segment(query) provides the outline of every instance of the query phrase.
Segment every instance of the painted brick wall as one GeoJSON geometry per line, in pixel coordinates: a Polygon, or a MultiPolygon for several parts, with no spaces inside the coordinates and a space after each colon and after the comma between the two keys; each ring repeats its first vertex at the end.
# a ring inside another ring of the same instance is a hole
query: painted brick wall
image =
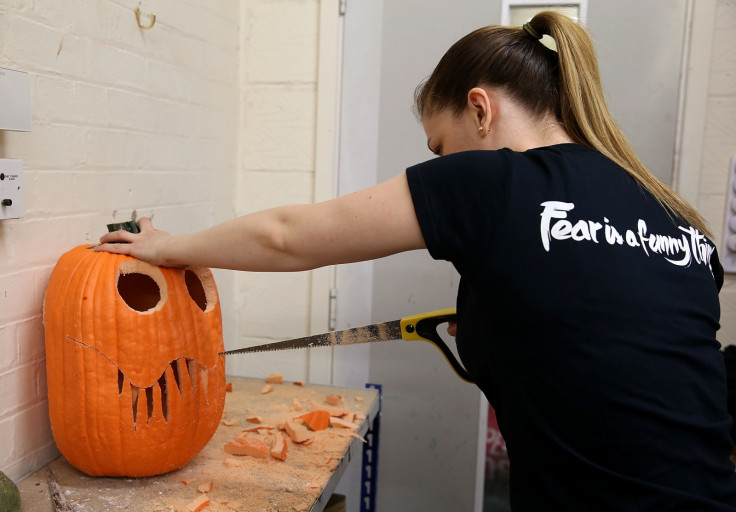
{"type": "MultiPolygon", "coordinates": [[[[30,72],[34,130],[28,133],[0,132],[0,157],[24,159],[26,217],[0,222],[0,469],[16,480],[37,468],[57,454],[48,423],[42,320],[42,301],[48,277],[60,254],[78,244],[94,242],[105,230],[105,223],[129,219],[135,208],[138,215],[153,215],[156,226],[178,234],[200,229],[234,215],[238,142],[240,1],[197,2],[192,0],[145,0],[138,2],[77,0],[73,2],[6,0],[0,2],[0,66],[30,72]],[[143,12],[157,12],[158,20],[151,31],[138,28],[133,10],[140,2],[143,12]]],[[[232,330],[232,278],[218,271],[217,278],[223,303],[226,337],[232,330]]]]}
{"type": "MultiPolygon", "coordinates": [[[[312,202],[314,195],[316,101],[318,52],[319,0],[243,0],[241,45],[243,49],[241,72],[241,143],[239,160],[240,172],[236,213],[243,214],[281,205],[312,202]]],[[[236,276],[235,307],[237,311],[237,337],[226,341],[232,348],[309,335],[310,293],[310,272],[290,273],[241,273],[236,276]]],[[[290,351],[234,357],[228,360],[228,372],[258,377],[275,372],[282,372],[288,380],[307,380],[308,356],[303,352],[290,351]]]]}
{"type": "MultiPolygon", "coordinates": [[[[715,23],[707,108],[700,181],[700,191],[698,207],[708,220],[717,238],[719,250],[721,250],[725,216],[729,169],[731,158],[736,155],[736,0],[720,0],[717,7],[715,23]]],[[[724,344],[736,345],[736,275],[728,274],[720,295],[721,303],[721,328],[718,338],[724,344]]]]}

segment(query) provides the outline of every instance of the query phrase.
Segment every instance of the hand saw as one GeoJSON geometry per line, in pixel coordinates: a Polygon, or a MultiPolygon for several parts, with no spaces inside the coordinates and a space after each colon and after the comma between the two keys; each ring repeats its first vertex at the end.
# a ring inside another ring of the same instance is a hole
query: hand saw
{"type": "Polygon", "coordinates": [[[456,308],[448,308],[407,317],[397,320],[320,334],[294,339],[238,349],[221,352],[220,355],[227,355],[293,349],[336,346],[372,342],[400,340],[423,340],[431,343],[439,349],[458,376],[469,383],[473,383],[472,379],[444,342],[437,331],[437,327],[443,323],[456,320],[456,308]]]}

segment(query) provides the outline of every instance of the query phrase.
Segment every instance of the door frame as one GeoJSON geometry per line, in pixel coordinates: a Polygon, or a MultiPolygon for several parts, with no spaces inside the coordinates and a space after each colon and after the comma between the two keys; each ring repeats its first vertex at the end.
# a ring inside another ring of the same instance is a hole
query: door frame
{"type": "MultiPolygon", "coordinates": [[[[342,38],[342,19],[341,10],[345,5],[339,0],[319,0],[319,28],[315,151],[313,203],[322,202],[336,197],[339,127],[342,38]]],[[[310,271],[309,334],[316,334],[328,331],[331,327],[331,303],[330,296],[335,282],[335,266],[329,266],[310,271]]],[[[307,350],[307,376],[310,383],[331,385],[333,378],[333,349],[307,350]]]]}

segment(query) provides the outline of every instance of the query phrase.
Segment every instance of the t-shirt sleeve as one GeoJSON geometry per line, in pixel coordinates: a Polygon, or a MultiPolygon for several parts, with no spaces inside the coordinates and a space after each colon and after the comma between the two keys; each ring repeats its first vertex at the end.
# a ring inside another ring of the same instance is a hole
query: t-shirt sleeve
{"type": "Polygon", "coordinates": [[[430,255],[435,259],[447,260],[457,264],[469,264],[482,253],[491,239],[499,221],[499,213],[502,209],[507,185],[507,167],[504,163],[504,151],[469,151],[437,158],[408,168],[406,173],[415,211],[430,255]]]}

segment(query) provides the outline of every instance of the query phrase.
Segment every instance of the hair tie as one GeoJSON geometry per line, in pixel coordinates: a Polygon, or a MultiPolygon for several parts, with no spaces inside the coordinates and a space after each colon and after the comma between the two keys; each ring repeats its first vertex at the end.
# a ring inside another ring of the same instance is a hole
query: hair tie
{"type": "Polygon", "coordinates": [[[527,22],[522,27],[525,32],[534,38],[538,40],[542,39],[543,36],[541,35],[527,22]]]}

